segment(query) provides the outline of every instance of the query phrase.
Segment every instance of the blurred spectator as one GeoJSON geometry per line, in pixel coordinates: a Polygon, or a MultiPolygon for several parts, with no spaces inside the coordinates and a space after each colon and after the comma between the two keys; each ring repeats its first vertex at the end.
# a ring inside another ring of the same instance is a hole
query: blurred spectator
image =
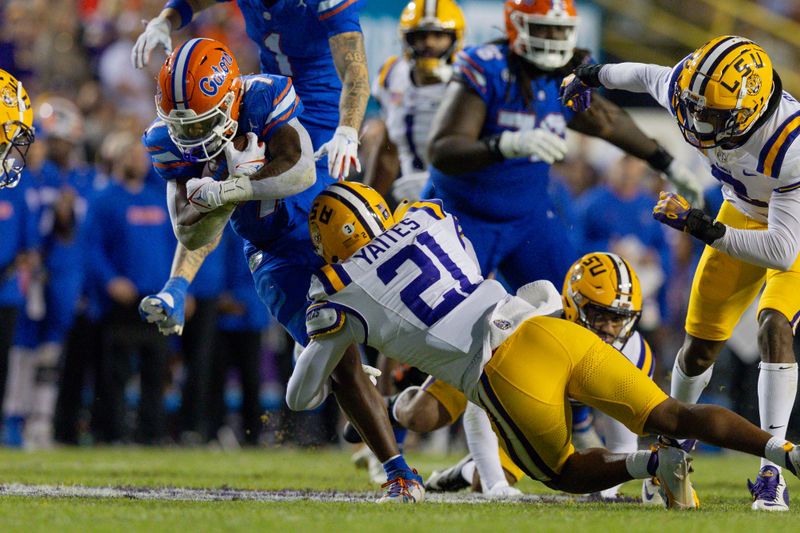
{"type": "Polygon", "coordinates": [[[225,389],[229,369],[234,368],[238,371],[241,394],[241,411],[243,440],[246,445],[258,445],[262,425],[260,400],[261,364],[261,332],[268,324],[268,315],[255,290],[252,276],[244,259],[243,240],[228,226],[218,249],[225,256],[225,291],[219,299],[219,329],[211,377],[211,400],[212,412],[210,432],[213,437],[223,427],[226,412],[225,389]]]}
{"type": "Polygon", "coordinates": [[[169,274],[172,250],[175,242],[162,191],[145,183],[149,169],[149,159],[138,138],[126,132],[119,132],[113,140],[120,144],[119,155],[112,173],[118,180],[98,195],[92,204],[86,227],[86,237],[92,278],[100,282],[105,291],[102,318],[104,325],[103,357],[97,389],[98,405],[95,429],[98,440],[112,442],[126,439],[125,416],[125,388],[134,368],[132,356],[138,353],[140,381],[139,424],[134,438],[138,443],[159,444],[164,436],[163,392],[167,375],[168,344],[166,339],[155,329],[142,322],[138,315],[137,306],[140,296],[159,289],[162,278],[169,274]]]}
{"type": "Polygon", "coordinates": [[[596,251],[610,251],[627,259],[639,276],[643,294],[643,315],[638,328],[647,331],[655,329],[660,323],[662,313],[658,301],[658,295],[669,267],[669,253],[662,226],[652,218],[651,213],[655,199],[646,193],[642,182],[654,176],[646,163],[631,156],[625,156],[609,170],[606,182],[584,193],[575,208],[578,228],[582,238],[581,254],[596,251]]]}

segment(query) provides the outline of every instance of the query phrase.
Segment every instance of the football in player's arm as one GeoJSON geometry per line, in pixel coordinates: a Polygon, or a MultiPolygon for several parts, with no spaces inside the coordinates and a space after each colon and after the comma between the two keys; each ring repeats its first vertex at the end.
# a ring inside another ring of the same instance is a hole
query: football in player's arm
{"type": "MultiPolygon", "coordinates": [[[[695,274],[686,321],[686,339],[675,361],[671,386],[673,397],[695,403],[710,379],[714,361],[745,309],[753,302],[766,282],[758,304],[759,340],[761,355],[758,397],[761,425],[779,438],[784,437],[797,391],[797,366],[793,350],[793,335],[800,313],[800,286],[798,282],[800,242],[800,146],[794,141],[800,131],[800,104],[784,90],[767,52],[749,39],[731,35],[714,38],[672,67],[634,63],[580,66],[562,82],[562,99],[569,106],[581,108],[594,104],[593,88],[602,87],[648,93],[673,115],[686,141],[708,158],[714,177],[720,181],[725,200],[715,221],[689,200],[673,193],[662,193],[652,213],[659,221],[707,243],[695,274]]],[[[778,465],[763,460],[757,481],[750,484],[754,510],[788,510],[788,493],[778,465]]]]}

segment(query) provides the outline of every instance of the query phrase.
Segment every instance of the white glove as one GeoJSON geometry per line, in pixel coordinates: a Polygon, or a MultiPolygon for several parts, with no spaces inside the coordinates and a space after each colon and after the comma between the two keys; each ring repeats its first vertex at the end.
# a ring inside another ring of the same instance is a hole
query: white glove
{"type": "Polygon", "coordinates": [[[421,171],[404,175],[399,178],[392,184],[391,193],[392,197],[398,202],[405,200],[413,201],[417,201],[421,199],[421,194],[429,179],[429,171],[421,171]]]}
{"type": "Polygon", "coordinates": [[[248,177],[233,178],[223,181],[217,181],[210,177],[199,178],[192,178],[186,183],[187,199],[200,213],[208,213],[222,206],[230,203],[247,201],[251,199],[253,194],[252,185],[248,177]]]}
{"type": "Polygon", "coordinates": [[[567,142],[558,135],[544,128],[538,128],[533,130],[517,131],[505,131],[501,134],[498,145],[499,152],[507,159],[535,156],[542,161],[549,164],[563,159],[567,151],[567,142]]]}
{"type": "Polygon", "coordinates": [[[521,497],[524,494],[519,490],[509,485],[507,481],[500,481],[488,490],[484,490],[482,494],[485,498],[492,499],[513,499],[521,497]]]}
{"type": "Polygon", "coordinates": [[[703,209],[704,205],[703,188],[696,176],[688,167],[673,159],[665,173],[666,179],[674,185],[678,193],[686,199],[693,208],[703,209]]]}
{"type": "Polygon", "coordinates": [[[266,163],[266,147],[264,143],[259,140],[255,133],[251,132],[246,134],[247,140],[247,145],[244,150],[240,151],[235,148],[233,142],[228,142],[225,147],[224,151],[227,161],[227,165],[230,178],[250,176],[261,170],[266,163]]]}
{"type": "Polygon", "coordinates": [[[338,126],[331,140],[321,146],[314,155],[317,161],[327,154],[328,160],[328,169],[331,177],[338,180],[346,179],[350,173],[351,165],[354,165],[357,172],[361,171],[360,161],[358,159],[358,132],[353,128],[345,126],[338,126]]]}
{"type": "Polygon", "coordinates": [[[370,366],[371,365],[362,364],[362,368],[363,372],[369,376],[369,378],[373,385],[377,386],[377,378],[381,376],[382,372],[377,368],[370,366]]]}
{"type": "Polygon", "coordinates": [[[157,17],[147,22],[144,32],[140,34],[131,51],[131,62],[137,69],[142,69],[149,61],[153,50],[159,45],[164,47],[167,56],[172,52],[171,37],[171,33],[172,29],[171,24],[167,18],[157,17]]]}

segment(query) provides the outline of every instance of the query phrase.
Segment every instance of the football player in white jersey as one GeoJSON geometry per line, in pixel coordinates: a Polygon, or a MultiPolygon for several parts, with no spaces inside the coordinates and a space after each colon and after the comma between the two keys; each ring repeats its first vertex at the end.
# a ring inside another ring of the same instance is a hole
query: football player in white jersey
{"type": "MultiPolygon", "coordinates": [[[[667,445],[651,450],[617,455],[601,448],[576,451],[571,443],[568,396],[609,414],[637,433],[651,432],[681,438],[692,438],[768,458],[796,473],[800,467],[800,448],[760,429],[730,411],[714,404],[690,406],[667,396],[620,353],[589,330],[566,320],[543,315],[558,311],[558,305],[536,307],[521,297],[509,295],[498,281],[483,279],[470,244],[459,230],[458,222],[436,200],[411,204],[395,221],[383,198],[369,187],[353,182],[334,183],[316,197],[309,214],[309,228],[315,248],[327,263],[312,279],[306,324],[311,340],[300,355],[287,389],[287,403],[292,410],[313,409],[325,399],[333,386],[329,377],[351,343],[366,343],[393,359],[413,365],[458,389],[487,412],[504,450],[527,474],[555,489],[576,493],[596,492],[634,478],[658,477],[668,507],[689,508],[697,506],[689,479],[689,454],[680,447],[667,445]]],[[[400,497],[414,499],[419,486],[396,484],[400,497]]],[[[535,281],[541,289],[557,294],[553,285],[535,281]]]]}
{"type": "Polygon", "coordinates": [[[461,49],[465,30],[465,21],[461,9],[454,0],[416,0],[408,3],[401,14],[399,31],[403,46],[403,56],[392,56],[383,65],[373,83],[372,95],[380,103],[382,124],[371,124],[377,134],[364,137],[364,151],[371,154],[366,162],[364,181],[385,195],[390,191],[397,202],[405,198],[417,200],[428,179],[427,145],[433,117],[443,98],[447,83],[452,75],[455,54],[461,49]]]}
{"type": "MultiPolygon", "coordinates": [[[[588,107],[593,86],[648,93],[674,116],[685,139],[708,159],[713,174],[721,183],[725,201],[715,221],[676,194],[662,193],[653,215],[660,221],[704,241],[707,245],[695,273],[686,321],[686,337],[673,368],[671,392],[676,399],[695,403],[711,377],[714,361],[744,311],[765,287],[758,304],[759,342],[761,357],[758,392],[761,427],[779,438],[784,438],[796,395],[798,370],[793,349],[793,336],[800,314],[800,143],[794,143],[800,132],[800,103],[783,89],[768,54],[754,42],[739,36],[721,36],[710,41],[672,67],[631,63],[580,67],[562,83],[562,98],[576,108],[588,107]]],[[[787,510],[789,499],[779,466],[764,459],[756,483],[748,482],[755,510],[787,510]]]]}

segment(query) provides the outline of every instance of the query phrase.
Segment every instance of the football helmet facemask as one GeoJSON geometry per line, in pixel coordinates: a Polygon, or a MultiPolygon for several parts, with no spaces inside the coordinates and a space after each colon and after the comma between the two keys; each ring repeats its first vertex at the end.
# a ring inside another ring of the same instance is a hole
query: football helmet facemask
{"type": "Polygon", "coordinates": [[[0,124],[3,128],[0,137],[0,188],[12,188],[18,184],[26,162],[25,157],[30,146],[34,142],[33,113],[31,102],[21,82],[4,70],[0,70],[0,124]]]}
{"type": "Polygon", "coordinates": [[[309,228],[311,239],[317,254],[324,258],[327,263],[335,263],[346,260],[355,252],[394,224],[394,219],[385,201],[380,194],[371,187],[355,182],[345,182],[333,183],[316,197],[309,212],[309,228]]]}
{"type": "Polygon", "coordinates": [[[695,147],[706,149],[721,145],[747,133],[766,110],[775,86],[772,63],[766,52],[759,46],[748,39],[736,36],[723,36],[714,39],[700,47],[685,60],[674,86],[671,103],[679,127],[686,141],[695,147]]]}
{"type": "Polygon", "coordinates": [[[505,0],[505,18],[506,32],[512,51],[542,70],[551,71],[565,66],[572,58],[577,41],[577,31],[578,17],[573,0],[505,0]]]}
{"type": "Polygon", "coordinates": [[[434,76],[445,81],[450,78],[455,54],[462,48],[465,29],[465,19],[462,11],[456,2],[452,0],[413,0],[406,5],[402,13],[399,26],[400,37],[403,44],[405,57],[412,63],[413,67],[426,75],[434,76]],[[451,36],[451,45],[440,53],[431,57],[420,53],[418,47],[417,40],[422,39],[428,32],[442,33],[451,36]]]}
{"type": "Polygon", "coordinates": [[[581,325],[597,334],[616,348],[621,350],[634,331],[642,312],[642,294],[638,277],[628,262],[616,254],[600,252],[593,252],[578,259],[570,268],[565,278],[562,295],[565,318],[581,325]]]}
{"type": "Polygon", "coordinates": [[[158,117],[166,123],[171,140],[182,150],[187,160],[199,162],[211,160],[221,153],[226,145],[235,137],[238,127],[239,108],[242,91],[242,84],[238,63],[229,48],[225,44],[212,39],[196,38],[188,41],[172,52],[162,67],[159,76],[159,85],[156,101],[158,117]]]}

